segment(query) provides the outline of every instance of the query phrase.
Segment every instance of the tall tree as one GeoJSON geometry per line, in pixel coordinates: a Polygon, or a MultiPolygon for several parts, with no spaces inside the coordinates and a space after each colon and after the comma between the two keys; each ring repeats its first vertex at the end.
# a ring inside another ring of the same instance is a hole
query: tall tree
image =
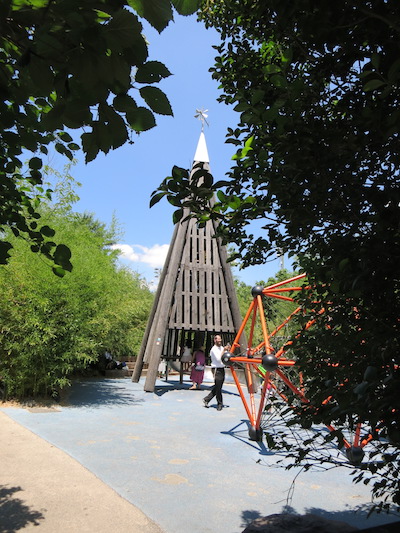
{"type": "Polygon", "coordinates": [[[196,179],[190,184],[185,170],[176,168],[155,193],[153,203],[166,194],[174,195],[175,219],[180,217],[182,204],[189,205],[202,222],[210,217],[220,221],[219,232],[226,242],[236,243],[244,266],[262,263],[278,248],[296,257],[315,289],[303,302],[317,312],[324,306],[325,313],[317,316],[317,326],[297,342],[297,355],[300,367],[308,377],[308,390],[314,409],[303,409],[300,419],[306,426],[312,421],[343,425],[348,418],[362,422],[370,428],[384,460],[370,463],[370,473],[379,477],[373,484],[373,492],[400,503],[399,469],[397,463],[400,446],[399,353],[400,269],[400,191],[399,174],[400,152],[400,7],[396,0],[356,0],[332,2],[325,0],[223,0],[206,3],[203,20],[220,32],[222,39],[212,72],[222,87],[221,101],[234,106],[240,117],[238,127],[228,130],[227,141],[238,147],[234,165],[225,180],[212,184],[212,178],[200,169],[196,179]],[[215,193],[219,201],[209,210],[205,202],[215,193]],[[259,234],[250,223],[255,220],[262,221],[262,230],[259,234]],[[328,395],[335,399],[321,407],[328,395]]]}
{"type": "Polygon", "coordinates": [[[64,246],[57,247],[50,239],[53,233],[38,223],[40,216],[37,210],[42,194],[49,196],[51,192],[45,191],[33,198],[27,192],[24,184],[42,184],[42,157],[51,147],[71,160],[75,151],[82,148],[87,162],[93,160],[100,151],[106,153],[132,140],[132,134],[145,131],[155,126],[154,114],[173,115],[167,96],[155,84],[171,74],[166,66],[158,61],[148,61],[148,48],[140,18],[145,19],[160,32],[173,20],[173,8],[185,16],[192,13],[198,8],[199,0],[160,0],[155,4],[141,0],[6,0],[0,3],[0,264],[5,264],[12,244],[1,236],[1,229],[8,225],[16,236],[22,235],[32,241],[32,251],[42,253],[57,265],[55,272],[59,275],[72,268],[69,250],[64,246]],[[72,137],[69,131],[83,128],[83,134],[72,137]],[[26,169],[22,163],[21,154],[30,159],[26,169]]]}
{"type": "Polygon", "coordinates": [[[14,246],[8,264],[0,266],[0,284],[2,288],[2,297],[0,301],[0,380],[8,396],[17,397],[48,395],[68,385],[73,373],[85,369],[108,349],[117,358],[124,358],[137,354],[152,304],[153,295],[138,274],[118,267],[116,252],[111,251],[109,244],[116,238],[115,229],[108,228],[88,214],[81,215],[63,207],[56,208],[42,205],[40,212],[43,223],[53,226],[65,243],[74,251],[75,267],[72,272],[61,279],[54,276],[41,256],[32,254],[26,242],[11,235],[6,235],[14,246]]]}

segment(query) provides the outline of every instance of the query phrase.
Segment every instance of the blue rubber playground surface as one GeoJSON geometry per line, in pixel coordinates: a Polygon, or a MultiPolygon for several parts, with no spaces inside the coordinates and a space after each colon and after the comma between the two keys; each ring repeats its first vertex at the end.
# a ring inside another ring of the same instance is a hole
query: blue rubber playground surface
{"type": "Polygon", "coordinates": [[[0,409],[18,423],[67,453],[152,519],[167,533],[240,533],[255,518],[281,512],[312,513],[331,519],[344,521],[361,529],[395,521],[398,517],[374,514],[367,520],[370,498],[369,488],[361,484],[353,484],[349,467],[340,467],[335,469],[303,472],[278,468],[277,461],[283,457],[269,451],[264,440],[260,443],[249,440],[246,414],[240,397],[234,384],[226,383],[224,387],[224,409],[219,413],[211,401],[209,410],[203,407],[202,400],[212,384],[204,383],[201,390],[189,390],[190,382],[179,383],[179,379],[171,375],[168,381],[157,380],[154,393],[143,392],[143,381],[132,383],[129,378],[113,379],[88,379],[74,382],[66,401],[54,408],[26,407],[9,407],[0,409]]]}

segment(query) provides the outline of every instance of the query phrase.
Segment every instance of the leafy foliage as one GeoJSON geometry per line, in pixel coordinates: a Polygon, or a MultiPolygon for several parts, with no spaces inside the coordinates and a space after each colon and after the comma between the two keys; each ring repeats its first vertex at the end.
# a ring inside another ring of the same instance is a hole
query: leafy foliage
{"type": "MultiPolygon", "coordinates": [[[[187,173],[182,169],[175,170],[153,195],[154,203],[165,195],[177,208],[176,217],[186,205],[201,222],[210,217],[219,221],[219,233],[224,241],[236,244],[243,266],[264,263],[278,249],[298,258],[299,267],[307,273],[314,290],[303,298],[307,310],[304,320],[316,317],[317,325],[299,338],[295,346],[297,359],[307,378],[308,395],[313,407],[301,410],[299,420],[305,426],[315,423],[344,423],[345,419],[359,420],[370,428],[383,455],[388,441],[397,451],[400,447],[399,359],[400,261],[399,223],[400,212],[399,162],[400,100],[400,9],[396,0],[335,2],[304,0],[225,0],[206,3],[203,13],[204,22],[220,32],[223,42],[218,47],[212,74],[223,90],[220,101],[233,106],[240,115],[238,127],[228,130],[227,141],[237,147],[233,167],[225,179],[215,183],[200,167],[206,184],[199,186],[199,180],[189,183],[187,173]],[[206,204],[215,192],[218,200],[211,208],[206,204]],[[262,223],[261,232],[254,231],[253,222],[262,223]],[[335,401],[321,404],[330,395],[335,401]]],[[[389,460],[394,472],[389,480],[384,480],[385,471],[379,464],[372,492],[400,505],[399,463],[389,460]]]]}
{"type": "MultiPolygon", "coordinates": [[[[48,230],[38,227],[40,194],[32,198],[25,189],[25,184],[38,185],[42,183],[42,156],[47,154],[51,147],[72,161],[75,152],[82,147],[87,162],[92,161],[100,151],[106,153],[132,140],[132,134],[148,130],[156,125],[154,114],[172,115],[172,109],[167,98],[159,88],[152,86],[171,74],[162,63],[148,60],[148,48],[139,17],[144,18],[160,32],[173,20],[173,7],[180,13],[187,15],[195,12],[199,2],[195,0],[159,0],[152,2],[137,0],[4,0],[0,6],[0,229],[10,226],[16,236],[23,235],[32,242],[32,251],[41,253],[56,264],[55,273],[61,275],[72,269],[69,251],[65,248],[50,244],[48,230]],[[67,130],[83,129],[79,143],[67,130]],[[22,154],[30,157],[26,169],[21,159],[22,154]],[[144,99],[144,105],[137,101],[137,97],[144,99]]],[[[9,256],[11,242],[0,239],[0,264],[5,264],[9,256]]]]}
{"type": "Polygon", "coordinates": [[[89,215],[80,215],[59,207],[52,210],[42,208],[40,212],[42,221],[56,228],[57,234],[74,252],[75,269],[69,275],[60,279],[52,274],[40,255],[33,255],[25,242],[10,235],[6,235],[14,247],[8,264],[0,267],[0,283],[2,287],[2,297],[0,303],[0,378],[9,396],[22,398],[31,395],[48,395],[68,385],[72,374],[76,371],[85,369],[107,350],[111,351],[115,358],[124,358],[136,354],[139,348],[152,303],[153,296],[138,274],[117,267],[115,252],[109,251],[108,245],[114,241],[116,231],[107,228],[89,215]]]}

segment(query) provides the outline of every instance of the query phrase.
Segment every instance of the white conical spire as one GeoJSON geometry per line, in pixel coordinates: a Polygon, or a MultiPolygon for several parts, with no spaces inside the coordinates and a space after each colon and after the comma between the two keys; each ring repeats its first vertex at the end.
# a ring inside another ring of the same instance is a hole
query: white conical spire
{"type": "Polygon", "coordinates": [[[209,163],[209,159],[207,147],[204,133],[205,132],[201,131],[196,151],[194,158],[194,162],[205,162],[209,163]]]}

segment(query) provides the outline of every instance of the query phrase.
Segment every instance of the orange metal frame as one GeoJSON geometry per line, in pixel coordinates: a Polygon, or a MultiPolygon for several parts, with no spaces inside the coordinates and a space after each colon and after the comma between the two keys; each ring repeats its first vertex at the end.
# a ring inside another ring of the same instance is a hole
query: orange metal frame
{"type": "MultiPolygon", "coordinates": [[[[231,351],[224,354],[223,360],[230,368],[250,423],[249,434],[250,439],[260,441],[263,433],[261,426],[262,417],[268,395],[271,390],[277,393],[285,402],[289,402],[288,398],[278,389],[272,378],[275,373],[295,395],[304,403],[309,403],[302,386],[302,376],[299,374],[300,388],[295,385],[284,372],[285,367],[293,367],[297,362],[284,356],[294,341],[289,341],[275,351],[271,344],[271,340],[295,316],[302,311],[302,306],[298,307],[277,327],[270,333],[264,314],[263,297],[269,297],[287,301],[294,302],[294,298],[289,294],[302,290],[302,286],[288,286],[288,284],[305,278],[307,274],[302,274],[264,288],[256,287],[252,289],[253,298],[240,328],[232,344],[231,351]],[[246,351],[245,355],[234,356],[235,351],[241,348],[239,341],[245,328],[249,321],[251,321],[246,351]],[[263,341],[253,347],[254,331],[258,316],[260,322],[263,336],[263,341]],[[235,363],[240,363],[240,367],[244,368],[246,381],[247,395],[239,379],[235,363]],[[258,405],[255,396],[257,388],[255,381],[257,375],[261,378],[262,386],[258,405]]],[[[363,454],[362,449],[372,438],[372,434],[361,439],[361,424],[356,424],[353,441],[343,440],[347,455],[350,461],[356,463],[361,462],[363,454]]],[[[305,329],[309,329],[315,322],[315,318],[306,324],[305,329]]],[[[332,425],[326,425],[330,432],[336,430],[332,425]]],[[[324,403],[333,399],[329,396],[324,403]]]]}

